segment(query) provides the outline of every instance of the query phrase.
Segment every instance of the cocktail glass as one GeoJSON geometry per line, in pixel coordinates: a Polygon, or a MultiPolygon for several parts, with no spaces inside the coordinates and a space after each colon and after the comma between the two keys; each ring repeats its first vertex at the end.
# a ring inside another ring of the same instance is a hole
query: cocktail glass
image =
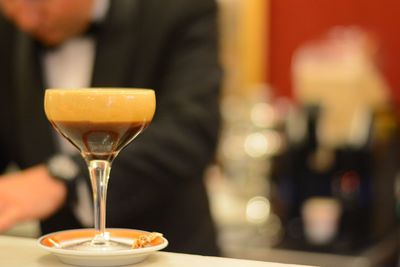
{"type": "Polygon", "coordinates": [[[120,151],[142,132],[151,121],[154,115],[156,102],[154,90],[148,89],[122,88],[80,88],[78,89],[46,89],[45,94],[44,105],[46,116],[56,130],[79,150],[87,164],[89,171],[93,194],[94,208],[94,219],[95,235],[92,240],[80,242],[68,245],[68,249],[80,250],[85,249],[115,250],[126,249],[129,245],[111,239],[106,231],[106,203],[107,187],[112,163],[120,151]]]}

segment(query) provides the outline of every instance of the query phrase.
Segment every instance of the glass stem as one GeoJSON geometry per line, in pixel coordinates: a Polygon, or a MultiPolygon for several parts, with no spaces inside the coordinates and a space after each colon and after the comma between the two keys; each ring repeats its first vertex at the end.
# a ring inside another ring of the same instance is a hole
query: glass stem
{"type": "Polygon", "coordinates": [[[92,245],[105,245],[108,241],[108,237],[105,230],[106,222],[106,204],[107,188],[111,166],[111,162],[104,160],[91,160],[88,165],[92,187],[93,192],[94,208],[94,216],[95,236],[92,241],[92,245]]]}

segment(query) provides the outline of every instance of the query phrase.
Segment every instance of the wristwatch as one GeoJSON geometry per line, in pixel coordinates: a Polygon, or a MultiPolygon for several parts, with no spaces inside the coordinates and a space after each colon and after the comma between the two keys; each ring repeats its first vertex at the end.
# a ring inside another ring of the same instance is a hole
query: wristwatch
{"type": "Polygon", "coordinates": [[[78,176],[79,172],[79,168],[77,164],[68,156],[59,154],[52,157],[47,161],[47,168],[50,175],[56,179],[67,183],[72,181],[78,176]]]}

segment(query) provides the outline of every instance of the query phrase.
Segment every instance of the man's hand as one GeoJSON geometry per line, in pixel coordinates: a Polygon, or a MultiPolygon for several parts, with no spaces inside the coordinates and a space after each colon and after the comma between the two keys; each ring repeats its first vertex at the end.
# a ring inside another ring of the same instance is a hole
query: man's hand
{"type": "Polygon", "coordinates": [[[66,186],[61,182],[50,177],[44,165],[39,165],[20,172],[0,176],[0,232],[6,231],[17,223],[33,219],[43,219],[49,216],[57,210],[64,203],[66,196],[66,186]]]}

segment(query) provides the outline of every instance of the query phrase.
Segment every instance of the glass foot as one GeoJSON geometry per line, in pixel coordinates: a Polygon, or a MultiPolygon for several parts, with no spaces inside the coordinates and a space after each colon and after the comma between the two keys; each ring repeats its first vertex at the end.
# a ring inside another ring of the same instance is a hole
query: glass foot
{"type": "Polygon", "coordinates": [[[100,242],[93,240],[88,239],[83,241],[81,240],[67,244],[63,245],[62,248],[65,249],[71,250],[92,251],[107,251],[128,250],[132,248],[132,244],[129,244],[114,240],[108,240],[100,242]]]}

